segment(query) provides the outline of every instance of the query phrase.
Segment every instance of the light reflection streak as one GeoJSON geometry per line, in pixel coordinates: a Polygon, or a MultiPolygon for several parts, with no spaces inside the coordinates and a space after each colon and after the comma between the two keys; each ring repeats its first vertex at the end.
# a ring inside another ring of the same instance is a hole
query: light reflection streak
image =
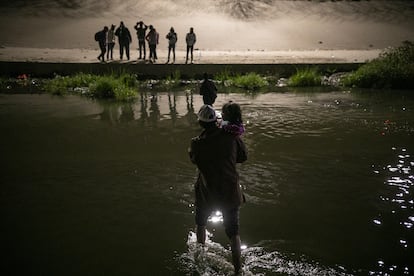
{"type": "MultiPolygon", "coordinates": [[[[388,205],[381,207],[384,211],[376,215],[371,222],[377,226],[380,232],[384,224],[396,223],[389,219],[388,213],[393,214],[393,217],[399,217],[398,223],[402,232],[396,232],[394,236],[398,237],[393,242],[399,244],[400,248],[406,252],[407,248],[411,248],[413,240],[404,238],[414,228],[414,216],[411,215],[414,208],[414,200],[412,194],[414,179],[413,171],[414,163],[410,154],[408,154],[407,149],[403,148],[397,153],[395,163],[384,166],[372,166],[373,173],[377,175],[383,173],[385,174],[385,183],[388,188],[379,198],[383,203],[388,205]]],[[[369,275],[392,275],[395,273],[399,273],[403,275],[409,275],[412,271],[406,266],[397,265],[391,261],[382,259],[377,262],[377,271],[370,271],[369,275]]],[[[391,150],[398,151],[395,147],[391,150]]]]}

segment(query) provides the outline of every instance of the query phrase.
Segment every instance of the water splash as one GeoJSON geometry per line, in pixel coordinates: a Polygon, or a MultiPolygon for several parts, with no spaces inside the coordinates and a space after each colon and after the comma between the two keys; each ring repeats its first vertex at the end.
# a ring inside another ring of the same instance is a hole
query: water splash
{"type": "MultiPolygon", "coordinates": [[[[248,247],[242,247],[243,275],[269,275],[269,274],[322,276],[325,275],[333,276],[337,275],[341,276],[350,275],[343,271],[343,268],[333,268],[325,267],[317,263],[313,263],[305,260],[294,260],[276,251],[269,252],[262,247],[258,246],[248,247]]],[[[208,231],[205,245],[203,246],[197,243],[196,234],[190,230],[187,241],[188,251],[179,256],[178,259],[181,266],[181,270],[187,275],[210,275],[215,276],[228,275],[232,275],[233,271],[233,267],[231,261],[231,251],[220,244],[212,241],[213,235],[208,231]]]]}

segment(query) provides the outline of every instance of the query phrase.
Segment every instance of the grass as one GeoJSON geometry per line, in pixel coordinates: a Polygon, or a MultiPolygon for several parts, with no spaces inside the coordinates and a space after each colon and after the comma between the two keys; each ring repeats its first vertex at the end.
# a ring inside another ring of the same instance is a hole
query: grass
{"type": "MultiPolygon", "coordinates": [[[[326,82],[317,67],[311,67],[299,69],[284,83],[283,87],[314,87],[343,85],[349,87],[398,89],[403,88],[414,88],[414,46],[412,42],[406,41],[400,47],[390,48],[382,53],[379,57],[361,66],[355,71],[338,75],[334,82],[326,82]]],[[[186,81],[182,79],[181,71],[177,70],[163,80],[149,80],[144,79],[142,83],[138,82],[136,75],[125,72],[120,72],[102,76],[83,73],[79,73],[71,76],[57,76],[52,79],[36,81],[36,85],[53,94],[59,94],[74,93],[99,98],[111,98],[122,101],[137,97],[138,88],[151,90],[156,89],[169,90],[183,86],[191,86],[192,91],[198,89],[198,80],[186,81]]],[[[253,72],[242,75],[236,74],[226,67],[223,71],[214,75],[216,81],[221,92],[240,92],[262,90],[273,91],[281,86],[277,85],[280,80],[277,76],[263,76],[253,72]]],[[[8,87],[21,86],[26,89],[25,85],[30,84],[31,79],[9,79],[2,77],[0,81],[0,88],[7,91],[8,87]]]]}
{"type": "Polygon", "coordinates": [[[256,73],[252,72],[244,75],[240,75],[232,76],[229,73],[227,76],[227,80],[223,78],[221,80],[225,86],[233,86],[244,89],[249,90],[257,90],[266,86],[269,84],[265,78],[258,74],[256,73]]]}
{"type": "Polygon", "coordinates": [[[318,68],[314,67],[308,67],[310,68],[298,69],[297,69],[296,73],[289,78],[288,81],[288,86],[295,87],[304,87],[321,86],[322,75],[319,73],[318,68]]]}
{"type": "Polygon", "coordinates": [[[363,65],[357,70],[351,73],[342,80],[343,85],[351,87],[370,88],[382,88],[403,89],[414,88],[414,43],[405,40],[401,46],[394,48],[390,48],[382,53],[379,57],[363,65]]]}
{"type": "Polygon", "coordinates": [[[137,96],[137,89],[138,83],[135,76],[127,73],[122,73],[119,75],[114,74],[101,76],[82,73],[79,73],[72,76],[58,76],[46,82],[44,89],[48,92],[53,94],[62,95],[71,92],[97,98],[108,98],[123,101],[131,99],[137,96]]]}
{"type": "Polygon", "coordinates": [[[180,86],[181,82],[181,72],[178,70],[176,70],[168,76],[167,77],[164,82],[165,87],[168,88],[174,88],[180,86]]]}

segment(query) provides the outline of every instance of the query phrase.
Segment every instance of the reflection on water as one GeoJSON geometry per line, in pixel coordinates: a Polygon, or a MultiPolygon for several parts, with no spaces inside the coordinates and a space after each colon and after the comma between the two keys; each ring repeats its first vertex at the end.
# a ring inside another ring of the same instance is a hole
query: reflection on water
{"type": "MultiPolygon", "coordinates": [[[[311,276],[332,275],[350,275],[340,270],[344,268],[339,267],[336,269],[330,268],[326,268],[317,263],[312,263],[305,260],[295,260],[293,256],[285,256],[278,252],[267,252],[266,249],[260,246],[249,247],[242,244],[243,275],[307,275],[311,276]]],[[[231,260],[231,252],[230,248],[225,248],[219,243],[213,241],[213,233],[207,232],[206,242],[204,246],[197,243],[196,233],[190,231],[187,241],[188,251],[180,255],[177,259],[186,275],[210,275],[214,276],[227,275],[232,275],[233,271],[233,266],[231,260]]]]}
{"type": "Polygon", "coordinates": [[[379,258],[377,263],[378,268],[371,273],[378,274],[382,271],[386,270],[402,275],[410,275],[411,271],[407,265],[413,255],[404,256],[409,252],[412,252],[413,240],[411,239],[412,235],[411,231],[414,224],[414,200],[413,196],[414,190],[414,176],[413,171],[414,163],[414,159],[406,148],[398,148],[394,147],[391,149],[394,153],[394,159],[392,163],[373,166],[375,174],[383,175],[386,180],[385,184],[379,197],[380,202],[377,214],[373,220],[373,222],[377,227],[376,231],[381,232],[387,232],[389,228],[395,228],[400,230],[399,235],[391,236],[387,242],[393,245],[395,249],[394,254],[401,256],[400,258],[384,260],[383,258],[379,258]]]}
{"type": "Polygon", "coordinates": [[[138,121],[144,126],[150,126],[157,127],[159,120],[171,120],[173,127],[176,124],[178,119],[183,118],[187,118],[189,124],[195,123],[197,118],[194,108],[193,101],[193,94],[189,91],[185,92],[186,102],[186,110],[185,114],[181,114],[182,110],[184,106],[177,107],[177,93],[169,92],[163,95],[160,95],[156,92],[149,93],[145,92],[140,93],[140,100],[135,103],[116,103],[109,101],[98,102],[102,107],[102,111],[97,118],[101,120],[110,122],[111,124],[126,123],[134,121],[138,121]],[[166,108],[164,101],[161,101],[161,107],[159,101],[163,97],[168,97],[168,114],[161,114],[161,108],[166,108]],[[180,107],[180,111],[176,109],[180,107]]]}
{"type": "MultiPolygon", "coordinates": [[[[232,272],[227,238],[222,230],[222,215],[214,212],[207,229],[212,233],[205,248],[197,247],[192,230],[194,226],[194,206],[193,187],[197,169],[189,162],[187,150],[190,139],[200,133],[196,112],[202,104],[202,98],[188,91],[142,93],[135,102],[123,103],[91,100],[75,96],[57,97],[46,95],[0,95],[0,168],[0,199],[2,219],[0,242],[8,253],[0,269],[13,270],[15,275],[77,275],[81,274],[98,275],[169,275],[198,274],[224,275],[232,272]]],[[[247,275],[409,275],[413,273],[413,167],[414,101],[407,94],[391,93],[353,93],[340,91],[328,93],[270,93],[254,95],[220,94],[215,105],[217,109],[230,99],[240,103],[247,129],[243,137],[249,152],[249,161],[239,167],[241,183],[248,202],[241,208],[241,236],[243,245],[244,269],[247,275]]]]}

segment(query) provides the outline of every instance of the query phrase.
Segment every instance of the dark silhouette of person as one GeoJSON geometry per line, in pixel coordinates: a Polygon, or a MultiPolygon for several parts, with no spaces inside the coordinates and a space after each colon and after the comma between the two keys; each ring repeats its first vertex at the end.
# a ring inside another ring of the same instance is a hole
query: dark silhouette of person
{"type": "Polygon", "coordinates": [[[158,103],[158,98],[157,94],[153,93],[152,93],[150,102],[149,113],[149,118],[152,123],[153,126],[157,126],[159,120],[161,115],[160,110],[158,103]]]}
{"type": "Polygon", "coordinates": [[[239,211],[241,204],[245,201],[239,181],[239,177],[236,166],[237,163],[242,163],[247,160],[247,153],[246,148],[240,136],[231,134],[218,127],[216,113],[213,107],[209,105],[203,105],[198,112],[198,120],[203,129],[202,133],[191,140],[189,155],[192,163],[196,164],[199,172],[195,185],[195,215],[197,242],[203,244],[205,243],[207,221],[212,212],[218,210],[222,212],[225,232],[230,241],[232,254],[232,262],[235,270],[235,274],[239,274],[241,269],[241,245],[239,231],[239,211]]]}
{"type": "Polygon", "coordinates": [[[110,59],[113,60],[113,49],[115,45],[115,25],[112,24],[110,29],[109,30],[107,34],[107,41],[106,39],[107,45],[107,61],[109,58],[110,55],[110,59]]]}
{"type": "Polygon", "coordinates": [[[194,46],[196,42],[196,35],[194,32],[193,26],[192,28],[191,26],[189,33],[186,34],[186,42],[187,46],[186,59],[186,64],[188,63],[189,53],[191,54],[191,63],[193,63],[193,52],[194,46]]]}
{"type": "Polygon", "coordinates": [[[178,112],[177,113],[176,102],[176,96],[174,92],[172,92],[172,98],[170,92],[168,92],[168,98],[170,113],[173,126],[177,125],[176,124],[178,112]]]}
{"type": "Polygon", "coordinates": [[[197,123],[197,115],[194,110],[193,99],[193,94],[192,92],[188,92],[187,94],[186,92],[186,99],[187,109],[187,113],[183,116],[186,117],[189,124],[190,125],[194,125],[192,124],[197,123]]]}
{"type": "Polygon", "coordinates": [[[108,31],[108,27],[106,26],[102,29],[104,30],[98,31],[95,35],[95,39],[98,43],[100,48],[101,53],[100,54],[97,58],[101,61],[104,62],[105,60],[104,61],[106,50],[106,35],[108,31]]]}
{"type": "Polygon", "coordinates": [[[134,120],[134,113],[133,106],[130,104],[132,103],[125,103],[121,105],[121,112],[119,117],[119,121],[122,122],[129,122],[134,120]]]}
{"type": "Polygon", "coordinates": [[[212,80],[209,79],[207,73],[204,73],[203,78],[204,76],[204,79],[201,84],[199,94],[203,96],[203,100],[204,104],[211,105],[213,105],[217,97],[217,88],[212,80]]]}
{"type": "Polygon", "coordinates": [[[124,51],[125,49],[126,56],[129,61],[130,57],[130,43],[132,42],[132,38],[128,28],[127,29],[122,21],[121,20],[120,25],[115,32],[115,34],[118,38],[120,53],[120,58],[122,61],[124,51]]]}
{"type": "Polygon", "coordinates": [[[156,47],[159,42],[159,35],[155,28],[151,25],[149,27],[150,31],[149,32],[146,36],[146,40],[148,41],[150,51],[150,55],[149,59],[151,63],[155,63],[157,59],[156,47]]]}
{"type": "Polygon", "coordinates": [[[171,63],[175,63],[175,46],[178,39],[178,37],[172,26],[170,30],[170,31],[166,36],[166,37],[168,40],[168,58],[167,62],[168,64],[170,60],[170,56],[171,50],[173,53],[173,62],[171,63]]]}
{"type": "Polygon", "coordinates": [[[145,92],[141,92],[140,95],[141,108],[140,111],[140,117],[138,120],[139,123],[143,126],[145,126],[147,121],[148,121],[149,116],[147,111],[148,105],[148,100],[147,93],[145,92]]]}
{"type": "Polygon", "coordinates": [[[134,27],[136,31],[138,41],[139,55],[139,59],[141,59],[145,60],[146,58],[146,48],[145,41],[146,31],[148,28],[149,27],[142,22],[144,21],[139,21],[141,22],[137,22],[137,23],[134,27]]]}

